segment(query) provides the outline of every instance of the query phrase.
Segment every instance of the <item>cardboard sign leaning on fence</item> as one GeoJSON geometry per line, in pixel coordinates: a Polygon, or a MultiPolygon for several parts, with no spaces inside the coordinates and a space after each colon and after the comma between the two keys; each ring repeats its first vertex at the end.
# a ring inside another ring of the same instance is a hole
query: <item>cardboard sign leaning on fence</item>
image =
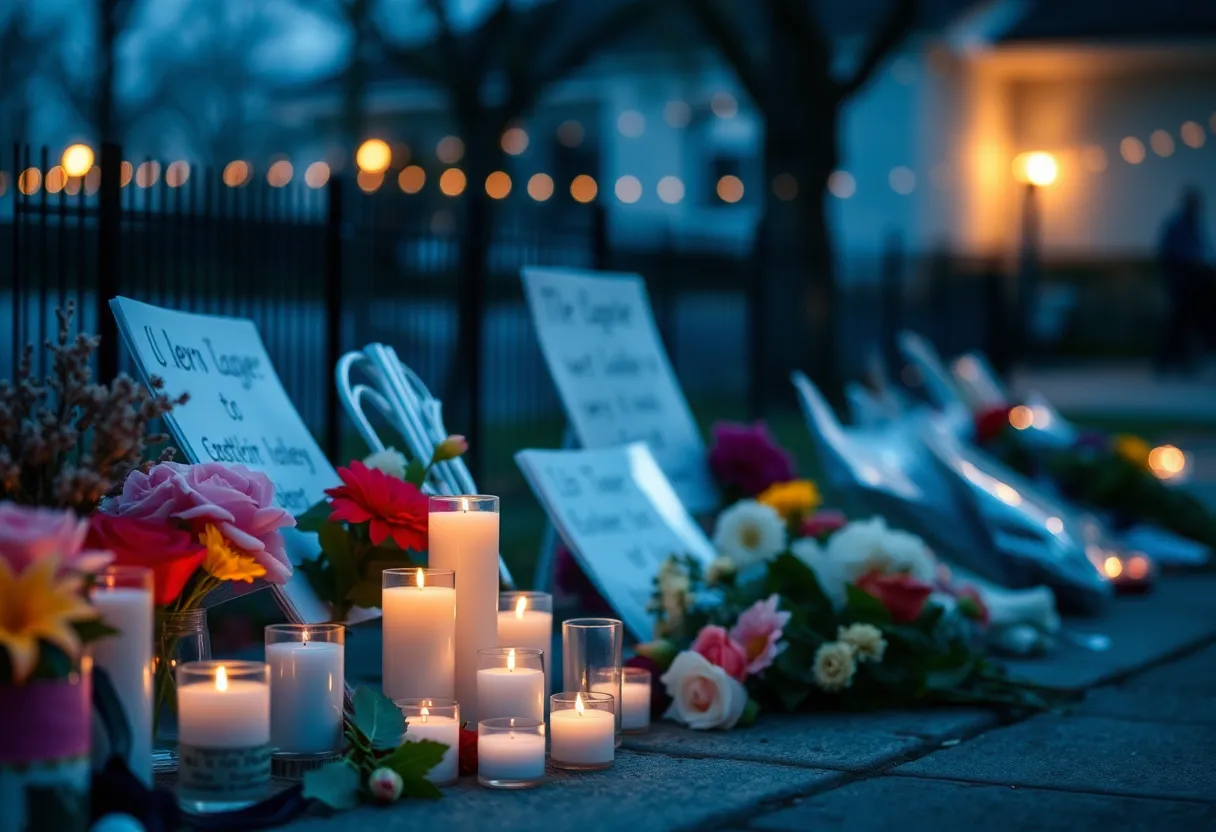
{"type": "Polygon", "coordinates": [[[620,617],[632,637],[643,641],[652,637],[652,620],[648,607],[653,590],[653,579],[670,555],[692,555],[707,569],[715,557],[713,546],[687,510],[646,444],[635,444],[588,450],[523,450],[514,457],[540,504],[586,575],[620,617]]]}
{"type": "MultiPolygon", "coordinates": [[[[152,374],[163,378],[170,394],[189,393],[190,401],[165,417],[166,426],[187,461],[238,464],[266,473],[274,485],[278,504],[297,516],[325,497],[324,489],[340,484],[338,476],[290,400],[272,364],[255,324],[251,320],[178,312],[120,297],[110,301],[122,337],[145,384],[152,374]]],[[[291,622],[310,623],[330,620],[328,606],[316,596],[303,573],[296,568],[286,585],[274,587],[277,600],[291,622]]],[[[283,533],[293,564],[315,556],[319,550],[315,535],[288,529],[283,533]]]]}

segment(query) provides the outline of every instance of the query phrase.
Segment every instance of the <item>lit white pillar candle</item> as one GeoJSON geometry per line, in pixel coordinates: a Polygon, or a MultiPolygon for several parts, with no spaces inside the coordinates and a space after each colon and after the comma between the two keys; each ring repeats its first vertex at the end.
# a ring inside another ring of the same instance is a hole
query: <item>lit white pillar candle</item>
{"type": "Polygon", "coordinates": [[[626,667],[623,674],[622,691],[622,727],[624,731],[640,732],[646,730],[650,724],[651,702],[651,674],[643,669],[626,667]]]}
{"type": "Polygon", "coordinates": [[[436,784],[445,785],[456,782],[459,775],[459,712],[455,702],[451,700],[434,700],[440,704],[433,709],[436,711],[445,711],[454,714],[432,713],[432,707],[427,705],[419,705],[406,711],[407,727],[404,740],[410,742],[429,740],[449,746],[441,762],[429,771],[425,778],[436,784]],[[416,713],[409,712],[416,709],[416,713]]]}
{"type": "Polygon", "coordinates": [[[551,668],[549,659],[553,642],[553,620],[551,608],[551,596],[545,593],[529,592],[502,593],[500,608],[498,615],[498,647],[530,648],[543,651],[544,661],[544,690],[546,697],[550,691],[551,668]],[[547,609],[535,608],[543,604],[547,609]]]}
{"type": "Polygon", "coordinates": [[[213,684],[191,684],[178,686],[179,744],[202,748],[228,749],[245,748],[268,745],[270,741],[270,698],[269,685],[263,682],[245,679],[229,679],[226,669],[222,664],[216,670],[213,684]]]}
{"type": "MultiPolygon", "coordinates": [[[[499,579],[499,529],[498,498],[483,496],[430,496],[428,557],[430,567],[455,571],[458,578],[456,586],[455,699],[464,704],[464,719],[476,722],[484,717],[476,710],[477,692],[478,651],[498,645],[497,626],[499,579]]],[[[434,695],[431,690],[416,695],[434,695]]]]}
{"type": "Polygon", "coordinates": [[[131,733],[131,748],[126,762],[131,771],[146,785],[152,786],[153,690],[153,627],[154,615],[153,578],[151,570],[137,567],[109,567],[98,575],[89,600],[106,624],[119,632],[95,642],[91,647],[95,668],[104,669],[124,710],[131,733]]]}
{"type": "MultiPolygon", "coordinates": [[[[477,674],[478,713],[485,719],[520,717],[544,722],[544,672],[538,667],[523,666],[523,661],[517,661],[517,652],[521,658],[526,657],[534,664],[540,661],[539,651],[520,648],[508,648],[505,666],[482,667],[477,674]]],[[[481,652],[483,657],[499,650],[481,652]]]]}
{"type": "MultiPolygon", "coordinates": [[[[571,768],[603,768],[612,764],[614,758],[616,718],[605,698],[605,709],[585,707],[582,693],[577,693],[573,708],[559,709],[556,702],[550,712],[551,759],[556,766],[571,768]]],[[[600,698],[596,693],[589,696],[600,698]]]]}
{"type": "Polygon", "coordinates": [[[323,754],[341,747],[344,691],[344,644],[326,639],[342,630],[341,625],[289,625],[272,625],[267,628],[265,654],[270,670],[271,716],[271,743],[279,754],[323,754]]]}
{"type": "Polygon", "coordinates": [[[457,590],[452,587],[454,576],[450,570],[428,569],[388,569],[382,573],[382,615],[383,639],[382,654],[383,692],[391,699],[432,697],[454,699],[456,658],[457,590]]]}

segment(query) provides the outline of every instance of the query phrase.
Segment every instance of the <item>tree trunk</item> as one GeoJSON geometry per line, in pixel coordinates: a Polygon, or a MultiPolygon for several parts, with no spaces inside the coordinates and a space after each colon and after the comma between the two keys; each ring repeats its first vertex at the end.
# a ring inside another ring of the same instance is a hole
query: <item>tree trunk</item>
{"type": "Polygon", "coordinates": [[[124,0],[100,0],[99,7],[97,58],[99,62],[93,120],[98,136],[99,143],[118,142],[115,108],[115,85],[116,43],[119,31],[118,16],[120,3],[124,0]]]}

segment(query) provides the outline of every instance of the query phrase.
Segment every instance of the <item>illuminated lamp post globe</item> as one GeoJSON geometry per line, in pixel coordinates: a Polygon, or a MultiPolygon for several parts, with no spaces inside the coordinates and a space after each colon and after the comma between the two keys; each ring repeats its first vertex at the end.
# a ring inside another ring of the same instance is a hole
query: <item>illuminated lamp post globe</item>
{"type": "Polygon", "coordinates": [[[1016,313],[1015,354],[1024,358],[1031,348],[1032,317],[1039,284],[1041,252],[1041,214],[1039,189],[1052,185],[1058,177],[1058,164],[1053,154],[1043,151],[1020,153],[1013,161],[1013,177],[1025,185],[1022,205],[1015,309],[1016,313]]]}
{"type": "Polygon", "coordinates": [[[95,158],[93,150],[85,144],[75,144],[68,147],[64,152],[61,158],[61,165],[66,175],[70,177],[84,177],[93,166],[95,158]]]}

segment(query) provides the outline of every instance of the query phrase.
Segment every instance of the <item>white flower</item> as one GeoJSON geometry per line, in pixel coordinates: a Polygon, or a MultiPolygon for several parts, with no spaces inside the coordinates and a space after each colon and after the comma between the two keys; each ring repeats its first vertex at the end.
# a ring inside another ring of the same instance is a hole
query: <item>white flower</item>
{"type": "Polygon", "coordinates": [[[782,552],[786,546],[786,528],[779,514],[771,507],[752,500],[741,500],[721,513],[717,520],[713,541],[719,551],[731,558],[740,571],[756,564],[766,562],[782,552]]]}
{"type": "Polygon", "coordinates": [[[1060,628],[1060,619],[1056,608],[1054,595],[1048,587],[1041,586],[1024,590],[1012,590],[986,584],[977,588],[989,615],[989,625],[994,628],[1017,625],[1028,625],[1044,633],[1056,633],[1060,628]]]}
{"type": "Polygon", "coordinates": [[[665,716],[693,729],[704,730],[733,728],[744,712],[748,698],[746,691],[741,683],[727,675],[723,669],[711,663],[699,653],[685,651],[678,654],[667,671],[660,679],[673,701],[665,716]]]}
{"type": "Polygon", "coordinates": [[[881,662],[888,644],[883,637],[880,629],[870,624],[854,623],[847,627],[838,627],[838,640],[854,649],[857,661],[861,662],[872,661],[876,663],[881,662]]]}
{"type": "Polygon", "coordinates": [[[836,692],[851,686],[856,670],[855,652],[853,646],[838,641],[824,644],[817,651],[815,655],[813,669],[816,682],[823,691],[836,692]]]}
{"type": "Polygon", "coordinates": [[[369,468],[378,470],[390,476],[400,479],[404,479],[407,466],[407,460],[403,454],[390,447],[384,450],[372,453],[363,460],[363,464],[369,468]]]}
{"type": "Polygon", "coordinates": [[[815,539],[807,537],[796,540],[790,546],[791,553],[814,572],[823,591],[834,606],[840,607],[846,599],[845,579],[838,565],[827,557],[825,550],[815,539]]]}
{"type": "Polygon", "coordinates": [[[737,570],[733,560],[729,557],[725,555],[720,555],[711,563],[706,572],[706,583],[711,586],[719,585],[735,574],[737,570]]]}
{"type": "Polygon", "coordinates": [[[844,580],[851,583],[855,582],[867,573],[876,571],[885,574],[903,573],[925,583],[933,584],[937,575],[935,560],[921,538],[906,532],[889,529],[881,516],[868,520],[851,522],[834,534],[827,543],[826,557],[839,569],[844,580]]]}

